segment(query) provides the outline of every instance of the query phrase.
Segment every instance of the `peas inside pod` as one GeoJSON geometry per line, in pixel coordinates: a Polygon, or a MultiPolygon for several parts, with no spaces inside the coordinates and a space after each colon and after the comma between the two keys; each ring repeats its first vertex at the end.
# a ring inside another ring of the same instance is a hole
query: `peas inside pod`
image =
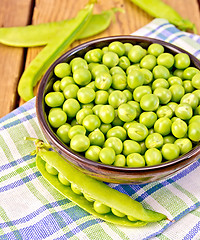
{"type": "MultiPolygon", "coordinates": [[[[44,100],[47,107],[47,119],[60,140],[70,148],[90,160],[105,164],[121,167],[140,167],[151,166],[175,159],[191,150],[200,141],[199,115],[200,103],[200,71],[192,65],[189,56],[185,53],[179,53],[173,54],[169,52],[161,45],[157,43],[152,43],[146,48],[126,42],[113,41],[105,47],[91,49],[81,57],[75,57],[70,61],[57,64],[54,70],[54,82],[51,92],[47,93],[44,100]]],[[[96,203],[95,208],[100,211],[107,210],[96,203]]]]}

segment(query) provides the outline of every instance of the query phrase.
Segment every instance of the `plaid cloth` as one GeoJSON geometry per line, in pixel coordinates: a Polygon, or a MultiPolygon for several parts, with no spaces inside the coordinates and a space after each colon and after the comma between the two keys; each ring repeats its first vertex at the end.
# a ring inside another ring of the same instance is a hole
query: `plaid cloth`
{"type": "MultiPolygon", "coordinates": [[[[110,184],[110,186],[120,191],[129,195],[136,200],[142,203],[144,207],[166,214],[174,222],[166,221],[167,220],[156,223],[152,223],[142,228],[128,228],[111,224],[103,221],[94,217],[80,208],[75,204],[67,199],[51,186],[47,182],[36,168],[35,157],[29,155],[35,148],[34,144],[28,141],[24,141],[23,138],[29,136],[45,140],[39,127],[36,116],[35,107],[35,99],[33,99],[12,112],[0,120],[0,202],[0,240],[29,239],[79,239],[83,240],[90,239],[94,240],[105,239],[103,240],[112,239],[116,240],[121,239],[128,240],[161,239],[163,240],[200,239],[200,193],[200,183],[199,179],[200,167],[200,159],[180,172],[167,179],[148,184],[138,185],[122,185],[110,184]]],[[[180,31],[165,20],[161,19],[156,19],[133,34],[138,35],[143,35],[161,39],[175,44],[187,50],[191,53],[198,57],[200,50],[200,37],[180,31]]]]}

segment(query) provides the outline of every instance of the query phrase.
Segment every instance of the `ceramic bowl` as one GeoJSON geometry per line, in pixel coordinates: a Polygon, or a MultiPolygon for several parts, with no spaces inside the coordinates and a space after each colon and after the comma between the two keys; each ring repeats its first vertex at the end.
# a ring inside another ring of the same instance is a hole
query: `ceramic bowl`
{"type": "Polygon", "coordinates": [[[56,151],[62,155],[68,162],[81,171],[99,180],[112,183],[129,184],[142,184],[157,181],[170,176],[176,173],[189,165],[198,159],[200,152],[200,148],[199,144],[189,152],[172,161],[164,162],[158,165],[134,168],[122,167],[118,167],[111,165],[107,165],[89,160],[77,153],[73,151],[68,147],[57,137],[47,120],[48,107],[44,104],[44,97],[48,92],[52,90],[52,85],[54,81],[54,76],[53,69],[58,63],[65,62],[69,62],[72,58],[80,56],[83,57],[86,52],[94,48],[101,48],[114,41],[127,42],[134,44],[138,44],[144,47],[148,47],[152,43],[158,43],[164,46],[166,52],[169,52],[173,54],[183,52],[188,54],[191,60],[191,66],[194,66],[200,70],[200,61],[184,50],[174,45],[159,40],[146,37],[132,36],[113,36],[94,40],[84,43],[66,52],[49,67],[42,80],[39,87],[36,99],[36,109],[38,121],[42,131],[46,139],[56,151]]]}

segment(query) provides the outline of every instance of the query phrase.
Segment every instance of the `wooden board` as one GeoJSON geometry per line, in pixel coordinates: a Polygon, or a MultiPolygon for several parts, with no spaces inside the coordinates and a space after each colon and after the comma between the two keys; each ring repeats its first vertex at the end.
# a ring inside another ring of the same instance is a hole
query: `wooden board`
{"type": "MultiPolygon", "coordinates": [[[[87,0],[34,0],[36,1],[28,0],[1,0],[0,9],[0,26],[8,26],[25,25],[30,23],[35,24],[60,20],[68,18],[74,17],[77,13],[87,2],[87,0]]],[[[0,117],[5,115],[19,105],[24,103],[21,99],[19,102],[16,90],[19,79],[24,67],[26,68],[41,49],[41,47],[29,48],[26,55],[22,48],[16,48],[0,45],[0,74],[1,78],[0,83],[1,84],[0,91],[0,102],[1,106],[0,111],[0,117]]],[[[94,12],[97,13],[113,7],[119,7],[123,9],[125,13],[120,12],[116,13],[116,18],[108,30],[94,37],[91,39],[107,36],[114,35],[129,34],[135,31],[151,21],[153,18],[135,5],[129,0],[111,0],[107,1],[103,0],[99,0],[95,7],[94,12]]],[[[184,0],[184,5],[182,0],[165,0],[163,1],[175,8],[179,14],[185,18],[187,18],[196,24],[198,32],[200,33],[200,17],[198,4],[198,0],[184,0]]],[[[74,42],[71,47],[75,46],[92,38],[74,42]]]]}

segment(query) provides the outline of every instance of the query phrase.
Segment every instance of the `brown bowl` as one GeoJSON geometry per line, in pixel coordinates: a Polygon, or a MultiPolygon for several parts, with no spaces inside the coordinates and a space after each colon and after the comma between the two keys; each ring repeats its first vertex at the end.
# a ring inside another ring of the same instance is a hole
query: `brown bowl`
{"type": "Polygon", "coordinates": [[[183,52],[188,54],[191,60],[191,65],[199,69],[200,69],[200,61],[192,55],[178,47],[160,40],[145,37],[133,36],[113,36],[94,40],[80,45],[72,49],[64,54],[51,65],[41,81],[36,99],[36,111],[39,124],[47,140],[55,150],[61,154],[68,162],[81,171],[95,178],[106,182],[119,183],[123,184],[126,183],[137,184],[153,182],[170,176],[191,164],[198,159],[200,152],[200,148],[199,144],[189,152],[172,161],[165,162],[159,165],[134,168],[122,167],[118,167],[111,165],[107,165],[89,160],[81,155],[76,153],[67,147],[56,135],[48,123],[46,112],[47,110],[44,101],[44,96],[51,90],[54,79],[53,69],[58,63],[65,62],[69,62],[72,58],[85,55],[84,54],[88,51],[94,48],[101,48],[114,41],[128,42],[134,44],[138,44],[144,47],[148,47],[152,43],[158,43],[164,46],[165,50],[166,51],[174,54],[183,52]]]}

